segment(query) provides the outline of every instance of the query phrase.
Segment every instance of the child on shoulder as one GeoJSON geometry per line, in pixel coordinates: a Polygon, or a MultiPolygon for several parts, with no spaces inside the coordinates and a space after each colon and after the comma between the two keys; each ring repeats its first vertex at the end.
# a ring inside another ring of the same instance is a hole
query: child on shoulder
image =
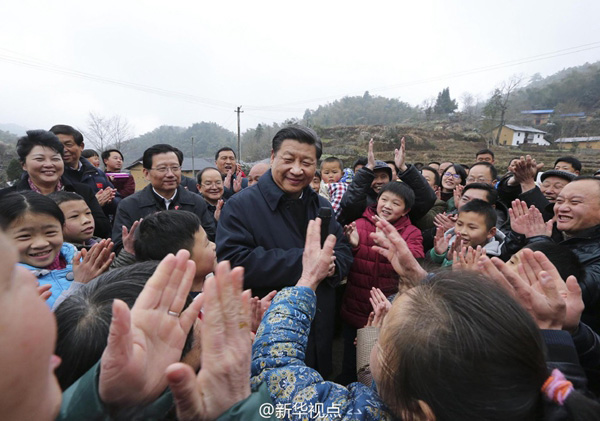
{"type": "Polygon", "coordinates": [[[325,190],[322,195],[328,199],[331,202],[336,218],[338,217],[341,210],[340,206],[342,198],[348,187],[347,183],[340,181],[344,175],[343,163],[339,158],[333,157],[327,157],[321,164],[321,170],[320,172],[322,180],[322,186],[321,191],[325,190]]]}

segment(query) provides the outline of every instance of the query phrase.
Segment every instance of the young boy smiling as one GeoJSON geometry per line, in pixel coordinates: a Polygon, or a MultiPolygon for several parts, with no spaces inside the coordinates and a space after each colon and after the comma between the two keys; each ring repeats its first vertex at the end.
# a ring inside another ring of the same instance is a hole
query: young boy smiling
{"type": "Polygon", "coordinates": [[[460,247],[471,247],[475,249],[480,245],[488,256],[500,256],[505,236],[502,232],[496,229],[497,214],[493,206],[481,199],[474,199],[460,207],[455,227],[444,233],[441,228],[438,228],[434,241],[434,247],[430,250],[429,255],[432,261],[447,266],[452,264],[452,256],[448,259],[448,253],[454,250],[460,251],[460,247]]]}

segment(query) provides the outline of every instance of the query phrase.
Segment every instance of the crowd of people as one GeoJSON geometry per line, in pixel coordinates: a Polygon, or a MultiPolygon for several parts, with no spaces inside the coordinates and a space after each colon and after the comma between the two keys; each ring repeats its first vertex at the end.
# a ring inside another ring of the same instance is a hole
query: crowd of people
{"type": "Polygon", "coordinates": [[[366,154],[348,168],[334,155],[321,160],[324,145],[312,129],[301,126],[284,127],[273,137],[270,163],[257,163],[245,174],[231,147],[216,150],[214,167],[203,168],[194,179],[182,175],[183,152],[169,144],[157,144],[145,150],[141,163],[148,185],[136,191],[134,178],[123,169],[123,155],[117,148],[98,152],[86,149],[82,134],[69,125],[55,125],[49,130],[31,130],[17,142],[17,150],[24,172],[19,180],[0,192],[0,258],[6,270],[0,274],[1,321],[2,412],[5,419],[83,419],[232,420],[236,419],[451,420],[600,420],[600,176],[581,176],[582,164],[573,156],[560,157],[549,170],[529,155],[512,158],[503,169],[489,148],[477,153],[473,163],[407,163],[404,137],[389,160],[375,160],[375,140],[370,140],[366,154]],[[343,344],[341,371],[334,373],[333,339],[340,332],[343,344]]]}

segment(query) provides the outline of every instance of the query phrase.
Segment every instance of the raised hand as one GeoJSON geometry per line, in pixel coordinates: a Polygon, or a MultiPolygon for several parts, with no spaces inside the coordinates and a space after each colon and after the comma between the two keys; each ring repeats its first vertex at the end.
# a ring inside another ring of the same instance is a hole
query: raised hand
{"type": "Polygon", "coordinates": [[[533,189],[535,186],[535,179],[539,170],[543,167],[544,163],[537,164],[536,160],[529,155],[525,157],[521,156],[520,160],[515,163],[515,167],[514,172],[515,181],[520,184],[523,192],[533,189]]]}
{"type": "Polygon", "coordinates": [[[463,270],[478,271],[478,266],[480,257],[486,254],[484,250],[480,245],[475,249],[470,246],[467,248],[463,246],[459,252],[454,252],[452,258],[453,256],[452,270],[463,270]]]}
{"type": "Polygon", "coordinates": [[[296,285],[299,286],[307,286],[315,291],[321,281],[331,273],[331,265],[334,260],[334,249],[336,238],[333,234],[328,235],[322,248],[321,245],[321,236],[320,232],[321,226],[321,219],[317,218],[314,220],[309,221],[306,238],[302,262],[303,269],[302,274],[296,285]]]}
{"type": "Polygon", "coordinates": [[[382,324],[385,317],[391,308],[391,303],[379,288],[372,288],[370,292],[370,296],[369,300],[373,308],[373,317],[368,326],[372,326],[380,328],[382,324]]]}
{"type": "Polygon", "coordinates": [[[89,251],[83,249],[76,254],[73,259],[73,269],[74,281],[80,283],[87,283],[107,270],[114,259],[115,255],[112,251],[114,244],[110,239],[104,239],[90,247],[89,251]]]}
{"type": "Polygon", "coordinates": [[[100,205],[101,206],[103,206],[111,202],[114,197],[114,193],[110,187],[105,188],[107,189],[101,189],[95,194],[96,198],[100,205]]]}
{"type": "Polygon", "coordinates": [[[219,199],[217,203],[217,204],[214,215],[215,220],[217,221],[219,220],[223,205],[224,205],[224,201],[223,199],[219,199]]]}
{"type": "Polygon", "coordinates": [[[369,234],[376,244],[371,248],[386,258],[392,265],[394,269],[401,279],[400,290],[418,285],[428,273],[421,267],[412,254],[405,241],[390,223],[380,218],[376,218],[376,225],[379,231],[369,234]]]}
{"type": "Polygon", "coordinates": [[[574,276],[570,276],[565,283],[554,266],[542,252],[534,252],[528,249],[523,249],[521,256],[521,262],[518,267],[518,273],[512,270],[498,258],[489,259],[485,257],[480,258],[479,266],[481,271],[511,293],[532,316],[541,329],[562,329],[573,331],[577,328],[584,306],[581,296],[581,290],[574,276]]]}
{"type": "Polygon", "coordinates": [[[367,163],[366,167],[371,170],[373,170],[375,166],[375,158],[373,148],[374,143],[374,139],[372,138],[371,138],[368,145],[367,163]]]}
{"type": "Polygon", "coordinates": [[[228,171],[223,183],[225,188],[232,189],[232,176],[233,174],[232,170],[228,170],[228,171]]]}
{"type": "Polygon", "coordinates": [[[449,246],[449,242],[452,236],[451,234],[446,234],[442,227],[436,227],[436,233],[434,239],[434,250],[436,254],[441,255],[445,254],[448,250],[449,246]]]}
{"type": "Polygon", "coordinates": [[[451,216],[450,216],[445,213],[446,212],[435,215],[434,220],[434,226],[442,228],[443,232],[445,232],[449,230],[455,226],[455,220],[453,220],[451,216]]]}
{"type": "Polygon", "coordinates": [[[397,168],[402,172],[406,171],[407,167],[406,163],[405,162],[406,157],[405,146],[405,139],[404,135],[401,139],[401,144],[399,149],[395,149],[395,157],[394,161],[397,168]]]}
{"type": "Polygon", "coordinates": [[[239,168],[237,174],[236,172],[236,177],[233,181],[233,189],[234,193],[241,191],[242,187],[242,182],[243,180],[241,168],[240,170],[239,168]]]}
{"type": "Polygon", "coordinates": [[[344,229],[344,233],[350,244],[353,248],[357,248],[359,246],[359,242],[360,240],[358,232],[356,228],[356,224],[357,223],[353,222],[352,223],[345,226],[344,229]]]}
{"type": "Polygon", "coordinates": [[[123,249],[130,254],[135,255],[135,250],[134,246],[135,240],[135,231],[139,225],[143,220],[143,218],[141,218],[134,222],[129,230],[128,230],[126,226],[122,226],[122,237],[123,249]]]}
{"type": "Polygon", "coordinates": [[[457,209],[459,208],[460,199],[461,199],[463,192],[465,186],[464,186],[460,184],[456,185],[453,191],[454,204],[457,209]]]}
{"type": "Polygon", "coordinates": [[[195,274],[195,263],[189,260],[190,254],[187,250],[180,250],[175,257],[171,254],[164,258],[146,284],[131,310],[120,300],[113,301],[113,314],[107,344],[101,359],[101,368],[99,382],[100,397],[104,403],[118,407],[127,407],[152,402],[163,392],[167,385],[165,371],[168,366],[180,360],[183,347],[187,336],[198,315],[204,300],[203,296],[195,300],[183,311],[195,274]]]}
{"type": "Polygon", "coordinates": [[[512,206],[509,210],[511,229],[515,232],[526,236],[527,238],[540,235],[551,236],[553,221],[544,222],[541,212],[533,205],[528,208],[526,203],[517,199],[512,202],[512,206]]]}
{"type": "Polygon", "coordinates": [[[166,372],[166,376],[173,394],[178,420],[214,420],[236,403],[250,396],[251,337],[250,332],[250,290],[242,292],[243,278],[243,268],[239,267],[231,270],[228,262],[220,262],[215,271],[215,276],[206,280],[203,292],[205,304],[203,310],[201,345],[202,343],[201,369],[197,376],[189,365],[176,363],[169,366],[166,372]]]}

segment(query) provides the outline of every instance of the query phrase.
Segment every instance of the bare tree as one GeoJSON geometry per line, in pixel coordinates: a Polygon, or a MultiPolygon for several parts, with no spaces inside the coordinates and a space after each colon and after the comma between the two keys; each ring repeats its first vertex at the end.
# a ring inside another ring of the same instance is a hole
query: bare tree
{"type": "Polygon", "coordinates": [[[518,89],[523,79],[523,75],[514,75],[507,81],[503,82],[499,88],[498,88],[500,95],[497,105],[500,113],[500,117],[499,128],[497,132],[496,136],[494,140],[494,145],[498,146],[501,130],[504,125],[506,121],[506,112],[509,106],[509,102],[510,98],[514,91],[518,89]]]}
{"type": "Polygon", "coordinates": [[[109,118],[90,111],[88,121],[87,130],[83,130],[86,140],[100,152],[110,147],[114,147],[120,149],[123,142],[130,139],[133,135],[132,129],[128,121],[119,115],[115,115],[109,118]]]}

